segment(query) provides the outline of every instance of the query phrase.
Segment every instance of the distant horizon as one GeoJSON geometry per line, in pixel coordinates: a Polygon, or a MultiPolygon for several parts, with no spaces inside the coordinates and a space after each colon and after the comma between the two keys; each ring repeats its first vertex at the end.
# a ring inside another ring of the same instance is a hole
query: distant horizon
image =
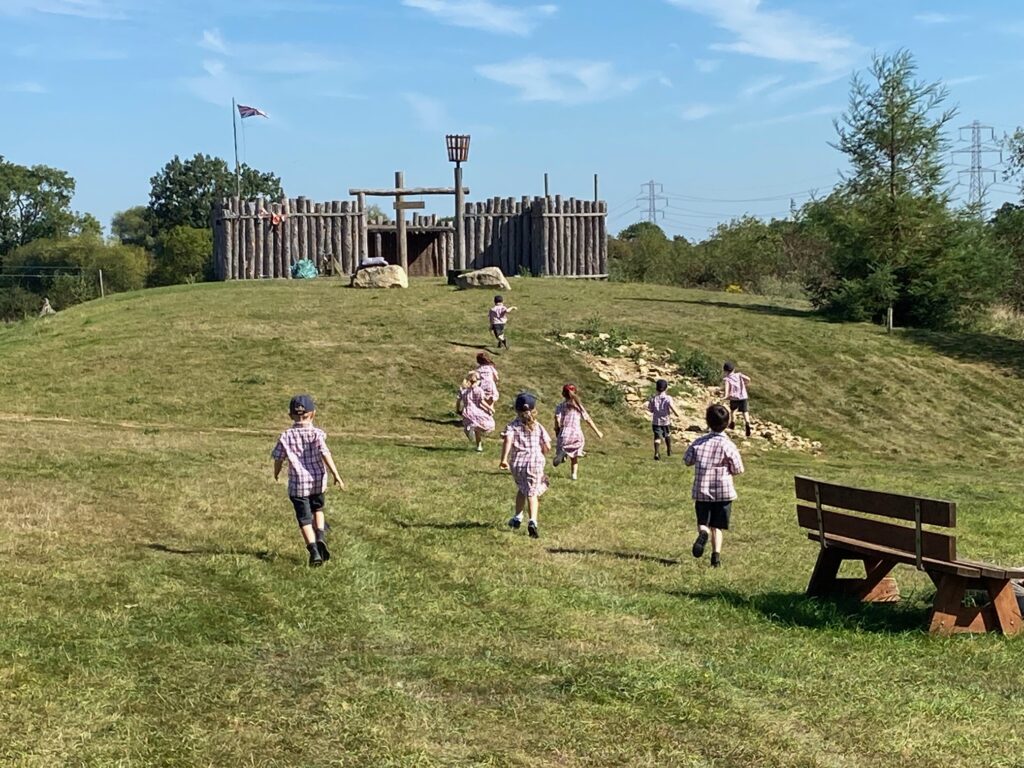
{"type": "MultiPolygon", "coordinates": [[[[964,8],[942,0],[816,4],[805,0],[647,0],[632,4],[609,2],[512,3],[506,0],[258,0],[221,2],[214,11],[194,0],[177,3],[136,0],[0,0],[0,41],[2,48],[0,155],[22,165],[44,164],[69,172],[77,181],[73,209],[95,215],[108,233],[113,213],[148,202],[149,181],[172,157],[208,153],[232,163],[231,98],[269,114],[240,121],[239,152],[244,163],[280,175],[287,196],[324,200],[346,199],[349,186],[390,187],[394,171],[403,170],[409,185],[451,185],[443,134],[462,131],[474,136],[464,178],[473,199],[543,194],[543,174],[549,172],[551,193],[590,199],[596,172],[613,233],[646,217],[641,184],[658,182],[659,225],[670,235],[702,240],[717,224],[746,214],[778,219],[836,184],[845,158],[828,144],[835,136],[832,121],[846,109],[850,77],[870,64],[872,52],[912,51],[923,81],[943,80],[959,113],[950,129],[951,150],[968,149],[969,125],[976,119],[1000,138],[1024,122],[1005,89],[1023,69],[1024,9],[1004,0],[964,8]]],[[[1022,199],[1015,182],[1003,181],[995,153],[982,159],[997,175],[987,194],[987,210],[1022,199]]],[[[949,156],[949,180],[966,169],[965,155],[949,156]]],[[[427,213],[451,215],[450,200],[428,201],[427,213]]],[[[968,191],[965,176],[953,194],[962,203],[968,191]]]]}

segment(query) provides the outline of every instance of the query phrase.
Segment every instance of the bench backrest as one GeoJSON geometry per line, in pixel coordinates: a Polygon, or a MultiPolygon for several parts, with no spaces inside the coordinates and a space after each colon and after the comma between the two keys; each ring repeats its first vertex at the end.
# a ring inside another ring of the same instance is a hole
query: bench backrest
{"type": "Polygon", "coordinates": [[[829,534],[900,551],[915,558],[919,568],[923,557],[948,562],[956,560],[956,539],[954,535],[924,530],[923,525],[953,528],[956,524],[956,506],[953,502],[856,488],[824,482],[796,475],[795,482],[799,526],[818,532],[824,544],[824,535],[829,534]],[[912,526],[854,515],[848,512],[856,512],[897,521],[909,521],[912,526]]]}

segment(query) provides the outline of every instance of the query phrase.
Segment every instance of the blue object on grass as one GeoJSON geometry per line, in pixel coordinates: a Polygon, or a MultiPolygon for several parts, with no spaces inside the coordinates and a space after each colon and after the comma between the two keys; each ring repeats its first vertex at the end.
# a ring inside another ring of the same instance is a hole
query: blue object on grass
{"type": "Polygon", "coordinates": [[[315,265],[311,259],[302,259],[291,266],[291,274],[293,278],[302,279],[312,279],[317,277],[318,273],[315,265]]]}

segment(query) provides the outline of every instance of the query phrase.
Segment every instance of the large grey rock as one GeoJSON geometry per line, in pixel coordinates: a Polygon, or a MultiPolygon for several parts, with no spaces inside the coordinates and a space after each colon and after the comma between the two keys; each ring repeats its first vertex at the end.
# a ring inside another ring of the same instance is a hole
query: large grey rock
{"type": "Polygon", "coordinates": [[[357,288],[408,288],[408,277],[404,269],[397,265],[388,265],[363,268],[358,270],[352,279],[351,286],[357,288]]]}
{"type": "Polygon", "coordinates": [[[480,288],[498,288],[506,291],[511,290],[510,284],[499,267],[487,267],[477,270],[461,274],[456,277],[456,283],[459,289],[480,288]]]}

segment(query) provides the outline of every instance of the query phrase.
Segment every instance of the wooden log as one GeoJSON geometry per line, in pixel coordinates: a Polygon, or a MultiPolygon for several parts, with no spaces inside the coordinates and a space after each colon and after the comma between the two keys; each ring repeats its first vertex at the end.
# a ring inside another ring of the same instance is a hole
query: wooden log
{"type": "Polygon", "coordinates": [[[600,212],[604,215],[597,219],[598,223],[598,239],[599,255],[598,260],[599,264],[598,271],[599,274],[608,274],[608,248],[607,225],[607,214],[608,210],[606,202],[602,201],[600,204],[600,212]]]}
{"type": "Polygon", "coordinates": [[[575,220],[572,214],[574,210],[575,199],[570,198],[563,201],[567,215],[563,218],[565,231],[565,242],[566,246],[563,270],[563,275],[568,276],[575,276],[575,235],[574,228],[575,220]]]}
{"type": "Polygon", "coordinates": [[[582,275],[586,273],[584,263],[584,229],[585,219],[582,215],[584,211],[583,200],[575,199],[573,206],[575,215],[572,220],[573,231],[574,249],[573,267],[572,274],[577,275],[582,275]]]}
{"type": "MultiPolygon", "coordinates": [[[[353,188],[349,189],[349,194],[352,195],[386,197],[393,197],[397,195],[404,196],[433,195],[455,195],[455,187],[417,187],[411,188],[397,187],[389,189],[367,189],[353,188]]],[[[463,194],[470,194],[469,188],[463,186],[463,194]]]]}
{"type": "MultiPolygon", "coordinates": [[[[275,226],[272,225],[270,231],[272,236],[271,239],[272,250],[271,254],[272,264],[272,278],[280,278],[282,269],[281,267],[283,250],[282,244],[283,220],[279,218],[280,223],[275,226]]],[[[275,202],[270,205],[271,215],[281,217],[282,211],[282,206],[280,202],[275,202]]]]}
{"type": "Polygon", "coordinates": [[[338,259],[343,275],[353,274],[355,270],[352,264],[353,256],[353,239],[355,218],[349,215],[351,208],[349,201],[340,201],[338,207],[340,230],[340,240],[338,246],[338,259]]]}
{"type": "Polygon", "coordinates": [[[466,267],[470,269],[476,269],[481,263],[481,254],[483,250],[482,229],[483,223],[481,215],[482,207],[481,203],[467,203],[467,212],[471,212],[474,215],[465,217],[466,228],[472,237],[473,245],[472,249],[467,251],[467,262],[466,267]]]}
{"type": "Polygon", "coordinates": [[[294,214],[294,202],[289,199],[285,199],[282,203],[284,218],[282,222],[280,235],[282,243],[282,270],[278,277],[285,278],[290,277],[290,269],[293,257],[293,241],[295,236],[294,221],[291,214],[294,214]]]}
{"type": "Polygon", "coordinates": [[[265,234],[264,227],[264,219],[261,215],[265,210],[265,202],[263,198],[259,198],[254,201],[256,217],[253,222],[254,226],[254,247],[253,260],[254,264],[253,273],[254,278],[258,279],[264,277],[263,251],[264,239],[265,234]]]}
{"type": "Polygon", "coordinates": [[[296,215],[293,219],[296,231],[296,247],[293,255],[294,263],[306,258],[307,246],[306,225],[307,219],[305,216],[306,210],[305,206],[306,200],[304,197],[298,197],[295,201],[296,211],[296,215]]]}
{"type": "Polygon", "coordinates": [[[245,279],[253,279],[255,276],[255,262],[254,258],[255,244],[255,223],[253,218],[255,211],[255,201],[247,200],[243,202],[244,227],[243,248],[243,264],[242,277],[245,279]]]}
{"type": "Polygon", "coordinates": [[[510,197],[506,203],[506,210],[508,214],[505,223],[505,232],[507,244],[506,251],[507,275],[516,275],[518,271],[519,260],[518,255],[519,242],[518,233],[518,220],[515,199],[510,197]]]}
{"type": "Polygon", "coordinates": [[[482,252],[476,268],[486,267],[493,264],[493,249],[492,245],[493,231],[493,199],[489,199],[483,203],[483,209],[481,218],[482,232],[482,252]]]}
{"type": "Polygon", "coordinates": [[[533,270],[532,247],[532,228],[533,224],[532,219],[530,205],[528,196],[522,196],[519,202],[519,209],[520,213],[518,221],[520,244],[520,258],[525,269],[532,275],[534,274],[533,270]]]}
{"type": "Polygon", "coordinates": [[[374,235],[375,256],[384,256],[383,240],[382,233],[378,230],[374,235]]]}
{"type": "Polygon", "coordinates": [[[229,237],[230,259],[229,259],[227,279],[237,279],[237,264],[239,249],[239,236],[238,232],[240,225],[234,204],[234,197],[229,200],[229,209],[231,216],[230,222],[229,237]]]}
{"type": "MultiPolygon", "coordinates": [[[[599,274],[598,253],[598,217],[592,217],[587,219],[588,223],[589,242],[588,249],[588,274],[599,274]]],[[[599,203],[595,201],[590,203],[590,208],[592,213],[598,213],[599,203]]]]}
{"type": "Polygon", "coordinates": [[[216,210],[214,225],[214,230],[217,236],[217,280],[225,280],[227,276],[228,257],[227,242],[227,222],[224,216],[224,211],[222,204],[216,210]]]}
{"type": "Polygon", "coordinates": [[[272,224],[272,203],[268,200],[263,200],[265,216],[262,221],[263,239],[263,277],[268,278],[274,277],[274,263],[273,258],[274,236],[274,228],[272,224]]]}

